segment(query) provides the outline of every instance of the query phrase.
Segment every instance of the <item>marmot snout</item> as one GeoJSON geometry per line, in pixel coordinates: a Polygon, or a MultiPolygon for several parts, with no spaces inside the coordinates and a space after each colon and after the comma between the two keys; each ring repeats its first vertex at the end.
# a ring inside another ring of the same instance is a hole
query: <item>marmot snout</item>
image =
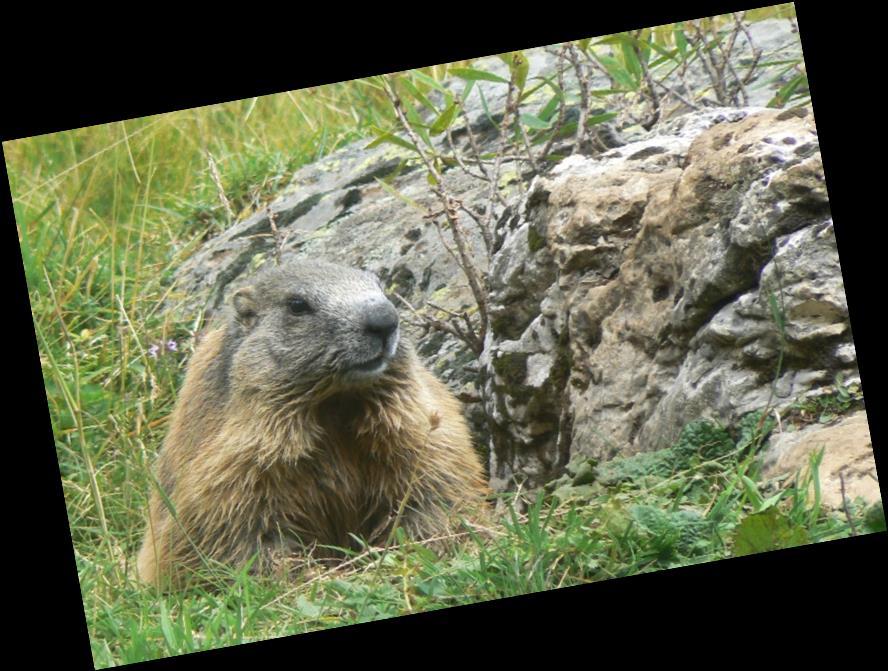
{"type": "Polygon", "coordinates": [[[164,493],[152,492],[148,528],[138,560],[139,575],[148,582],[172,583],[213,561],[239,566],[258,554],[260,571],[281,553],[305,552],[315,546],[354,546],[354,535],[373,543],[385,542],[396,523],[417,539],[446,534],[461,516],[482,512],[487,485],[458,401],[418,360],[410,343],[400,336],[398,314],[372,273],[321,262],[294,262],[262,272],[233,295],[229,309],[200,344],[192,357],[157,465],[157,480],[164,493]]]}
{"type": "Polygon", "coordinates": [[[364,340],[354,351],[355,356],[361,358],[356,362],[347,362],[345,371],[352,380],[370,379],[384,372],[391,360],[396,356],[400,339],[398,314],[392,303],[383,297],[367,299],[355,307],[363,326],[364,340]]]}

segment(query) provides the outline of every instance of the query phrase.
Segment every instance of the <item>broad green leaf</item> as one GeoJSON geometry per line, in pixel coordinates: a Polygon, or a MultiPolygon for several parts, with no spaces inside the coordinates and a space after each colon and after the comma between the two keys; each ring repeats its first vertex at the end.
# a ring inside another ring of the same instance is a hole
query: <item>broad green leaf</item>
{"type": "Polygon", "coordinates": [[[669,58],[665,56],[656,59],[649,64],[649,67],[652,71],[655,70],[664,64],[674,59],[669,58]]]}
{"type": "Polygon", "coordinates": [[[487,118],[491,123],[494,127],[499,128],[499,124],[494,120],[491,114],[485,97],[482,89],[479,88],[478,92],[481,100],[483,110],[487,118]]]}
{"type": "Polygon", "coordinates": [[[595,44],[598,45],[608,45],[621,44],[623,40],[623,36],[618,34],[619,35],[612,35],[603,37],[597,40],[595,44]]]}
{"type": "Polygon", "coordinates": [[[298,595],[296,599],[296,606],[299,612],[305,616],[313,619],[319,617],[323,610],[317,605],[315,603],[311,602],[302,595],[298,595]]]}
{"type": "Polygon", "coordinates": [[[450,72],[459,77],[468,81],[490,81],[492,82],[508,84],[509,81],[495,74],[471,68],[453,68],[450,72]]]}
{"type": "Polygon", "coordinates": [[[403,76],[399,80],[402,86],[411,96],[433,112],[438,113],[437,109],[422,92],[417,89],[407,76],[403,76]]]}
{"type": "Polygon", "coordinates": [[[886,531],[886,522],[884,512],[883,504],[879,502],[870,507],[866,512],[864,518],[864,526],[869,533],[876,533],[886,531]]]}
{"type": "Polygon", "coordinates": [[[519,102],[523,102],[525,100],[529,98],[540,89],[549,84],[549,80],[544,77],[538,76],[530,79],[534,80],[541,80],[541,82],[531,88],[524,91],[519,98],[519,102]]]}
{"type": "Polygon", "coordinates": [[[547,131],[541,131],[537,132],[530,138],[530,142],[531,146],[536,146],[542,144],[547,141],[551,137],[553,130],[549,130],[547,131]]]}
{"type": "Polygon", "coordinates": [[[525,54],[521,51],[516,51],[511,54],[511,58],[509,64],[511,75],[516,87],[519,91],[523,91],[529,70],[529,61],[525,54]]]}
{"type": "Polygon", "coordinates": [[[798,60],[792,64],[788,65],[784,68],[782,68],[775,73],[772,77],[770,77],[763,82],[759,82],[757,86],[759,88],[775,83],[782,79],[785,75],[793,70],[796,65],[798,65],[798,60]]]}
{"type": "Polygon", "coordinates": [[[686,57],[688,45],[681,23],[680,23],[675,26],[674,34],[675,42],[679,52],[683,59],[686,57]]]}
{"type": "Polygon", "coordinates": [[[457,110],[457,105],[455,102],[451,102],[441,113],[433,123],[430,128],[430,133],[433,135],[439,135],[449,128],[455,117],[457,110]]]}
{"type": "Polygon", "coordinates": [[[467,100],[469,95],[473,89],[475,82],[469,79],[466,84],[461,95],[461,98],[463,102],[467,100]]]}
{"type": "MultiPolygon", "coordinates": [[[[650,47],[662,56],[666,60],[676,60],[677,49],[668,49],[654,42],[652,42],[647,45],[650,47]]],[[[658,64],[661,61],[657,61],[658,64]]]]}
{"type": "Polygon", "coordinates": [[[404,110],[411,127],[430,148],[432,144],[427,131],[427,127],[419,116],[413,105],[404,105],[404,110]]]}
{"type": "Polygon", "coordinates": [[[642,63],[649,64],[650,62],[651,51],[653,46],[650,29],[644,29],[641,34],[641,38],[631,38],[633,42],[638,48],[640,52],[640,59],[642,63]]]}
{"type": "Polygon", "coordinates": [[[549,128],[549,122],[543,120],[531,114],[521,114],[520,119],[523,124],[531,128],[538,130],[544,130],[549,128]]]}
{"type": "Polygon", "coordinates": [[[170,651],[178,651],[178,642],[173,630],[169,612],[165,603],[161,600],[160,607],[160,617],[161,629],[170,651]]]}
{"type": "Polygon", "coordinates": [[[634,90],[638,87],[631,75],[622,64],[613,57],[605,56],[600,56],[596,58],[617,83],[629,90],[634,90]]]}
{"type": "Polygon", "coordinates": [[[804,528],[793,525],[789,518],[773,506],[763,511],[748,516],[735,528],[733,556],[743,556],[772,550],[799,546],[809,542],[808,534],[804,528]]]}
{"type": "Polygon", "coordinates": [[[552,118],[557,110],[562,96],[557,94],[552,97],[542,109],[538,112],[537,117],[548,125],[548,123],[552,118]]]}
{"type": "Polygon", "coordinates": [[[803,84],[807,84],[807,78],[806,74],[799,74],[779,90],[772,100],[768,104],[769,107],[781,107],[787,102],[798,87],[803,84]]]}
{"type": "Polygon", "coordinates": [[[781,491],[776,494],[763,501],[755,512],[762,512],[774,506],[781,500],[784,495],[784,491],[781,491]]]}
{"type": "Polygon", "coordinates": [[[627,36],[623,36],[621,43],[621,48],[626,69],[631,75],[635,83],[639,82],[642,75],[642,67],[634,47],[632,39],[627,36]]]}
{"type": "Polygon", "coordinates": [[[552,77],[539,77],[544,80],[546,85],[548,85],[553,91],[556,96],[560,99],[564,99],[565,93],[557,83],[552,77]]]}
{"type": "Polygon", "coordinates": [[[417,148],[410,142],[392,133],[383,133],[365,147],[366,150],[377,146],[383,143],[389,143],[397,145],[407,149],[416,153],[417,148]]]}
{"type": "Polygon", "coordinates": [[[743,484],[747,494],[754,507],[757,509],[762,505],[763,499],[758,490],[758,487],[752,479],[745,475],[741,475],[741,481],[743,484]]]}
{"type": "Polygon", "coordinates": [[[422,72],[414,69],[411,73],[417,79],[424,84],[441,92],[446,94],[450,92],[438,81],[422,72]]]}
{"type": "Polygon", "coordinates": [[[599,124],[604,123],[613,119],[617,116],[617,112],[609,112],[597,115],[593,115],[588,118],[586,122],[587,126],[595,125],[599,124]]]}
{"type": "Polygon", "coordinates": [[[666,46],[672,44],[672,34],[673,26],[668,24],[657,27],[653,29],[653,38],[652,42],[654,42],[661,46],[666,46]]]}
{"type": "Polygon", "coordinates": [[[563,124],[560,129],[558,133],[558,137],[565,137],[572,136],[576,134],[577,126],[577,121],[570,121],[563,124]]]}

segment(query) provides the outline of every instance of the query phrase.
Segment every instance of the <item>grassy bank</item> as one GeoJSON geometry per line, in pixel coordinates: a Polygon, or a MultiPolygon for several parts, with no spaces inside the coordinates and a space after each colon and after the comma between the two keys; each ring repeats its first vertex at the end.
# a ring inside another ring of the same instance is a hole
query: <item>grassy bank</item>
{"type": "Polygon", "coordinates": [[[619,459],[599,468],[587,462],[574,464],[566,480],[516,506],[514,500],[504,500],[500,522],[488,529],[476,528],[454,537],[448,552],[438,553],[399,538],[389,548],[367,548],[336,568],[308,564],[293,580],[258,579],[245,574],[216,575],[219,588],[162,596],[138,586],[120,570],[117,580],[109,582],[110,562],[100,554],[78,557],[96,663],[103,666],[172,655],[564,587],[848,536],[853,532],[864,533],[885,529],[879,510],[867,510],[859,503],[849,502],[848,516],[821,511],[816,476],[794,481],[787,486],[758,479],[756,416],[731,432],[709,423],[692,423],[675,446],[661,454],[619,459]]]}

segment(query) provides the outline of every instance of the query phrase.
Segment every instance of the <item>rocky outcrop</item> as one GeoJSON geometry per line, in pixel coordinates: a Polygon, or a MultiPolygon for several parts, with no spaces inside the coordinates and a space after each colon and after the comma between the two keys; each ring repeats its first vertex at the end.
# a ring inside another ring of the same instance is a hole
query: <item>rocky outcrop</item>
{"type": "Polygon", "coordinates": [[[654,137],[617,148],[595,158],[572,157],[532,183],[518,216],[510,220],[491,274],[493,326],[482,359],[486,373],[485,406],[496,427],[490,470],[495,487],[510,488],[518,479],[534,486],[552,479],[577,453],[597,460],[670,446],[687,422],[707,416],[730,425],[752,410],[784,405],[812,388],[831,383],[837,373],[856,375],[854,350],[813,117],[803,108],[796,110],[721,110],[683,117],[654,137]]]}

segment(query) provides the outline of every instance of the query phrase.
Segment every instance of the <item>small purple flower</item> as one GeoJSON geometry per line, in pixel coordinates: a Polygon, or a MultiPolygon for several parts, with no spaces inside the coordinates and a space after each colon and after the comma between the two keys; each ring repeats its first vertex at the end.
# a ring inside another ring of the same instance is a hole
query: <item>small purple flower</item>
{"type": "Polygon", "coordinates": [[[166,344],[167,349],[172,352],[178,351],[177,350],[177,342],[174,340],[169,340],[166,344]]]}
{"type": "Polygon", "coordinates": [[[151,357],[156,359],[158,355],[158,353],[160,349],[158,345],[154,344],[149,348],[148,353],[151,357]]]}

